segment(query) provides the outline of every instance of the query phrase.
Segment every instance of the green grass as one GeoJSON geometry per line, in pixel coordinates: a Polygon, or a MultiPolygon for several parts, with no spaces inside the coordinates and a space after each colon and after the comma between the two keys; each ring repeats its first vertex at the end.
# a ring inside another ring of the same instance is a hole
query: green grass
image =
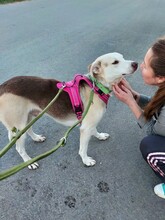
{"type": "Polygon", "coordinates": [[[0,4],[3,4],[12,3],[24,1],[25,0],[0,0],[0,4]]]}

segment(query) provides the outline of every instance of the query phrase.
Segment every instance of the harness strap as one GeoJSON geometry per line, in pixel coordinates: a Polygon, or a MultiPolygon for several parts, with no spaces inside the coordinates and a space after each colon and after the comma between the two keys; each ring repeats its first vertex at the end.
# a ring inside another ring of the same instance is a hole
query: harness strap
{"type": "Polygon", "coordinates": [[[88,84],[90,88],[93,88],[95,93],[98,95],[101,100],[105,102],[106,106],[108,102],[108,100],[110,96],[109,94],[105,94],[102,90],[102,89],[96,86],[95,85],[94,87],[95,83],[94,81],[94,86],[92,81],[87,77],[83,75],[79,74],[76,74],[73,80],[68,82],[61,82],[57,83],[57,86],[60,90],[63,86],[64,89],[63,90],[67,92],[69,95],[72,105],[72,107],[79,121],[81,119],[84,108],[83,105],[80,95],[79,89],[79,85],[80,81],[84,81],[88,84]]]}

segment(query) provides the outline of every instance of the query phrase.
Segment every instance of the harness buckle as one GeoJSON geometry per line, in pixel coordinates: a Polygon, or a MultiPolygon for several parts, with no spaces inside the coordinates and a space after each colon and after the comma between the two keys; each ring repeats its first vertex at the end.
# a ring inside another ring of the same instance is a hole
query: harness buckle
{"type": "Polygon", "coordinates": [[[83,110],[82,109],[81,105],[77,105],[79,106],[74,106],[75,112],[77,116],[78,119],[81,119],[83,110]]]}

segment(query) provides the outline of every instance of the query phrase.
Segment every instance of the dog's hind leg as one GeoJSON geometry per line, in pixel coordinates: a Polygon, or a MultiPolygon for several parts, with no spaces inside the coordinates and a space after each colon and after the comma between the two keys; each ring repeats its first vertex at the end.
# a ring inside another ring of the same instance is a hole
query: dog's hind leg
{"type": "MultiPolygon", "coordinates": [[[[30,137],[36,142],[44,142],[46,139],[46,137],[42,135],[39,135],[35,133],[34,132],[32,128],[32,125],[28,130],[27,132],[30,137]]],[[[34,111],[30,113],[29,112],[28,119],[28,123],[36,116],[39,114],[39,111],[34,111]]]]}
{"type": "MultiPolygon", "coordinates": [[[[25,162],[31,159],[28,155],[25,150],[25,146],[24,145],[25,143],[26,133],[24,134],[17,140],[16,145],[16,149],[17,151],[20,155],[24,161],[25,162]]],[[[31,169],[37,169],[39,167],[38,163],[35,162],[35,163],[29,165],[28,168],[31,169]]]]}
{"type": "MultiPolygon", "coordinates": [[[[19,154],[22,158],[24,162],[25,162],[31,159],[26,152],[25,147],[25,143],[26,133],[24,133],[16,142],[16,149],[19,154]]],[[[16,136],[16,133],[12,131],[11,127],[12,127],[11,125],[7,124],[5,124],[6,127],[8,131],[8,137],[10,142],[12,139],[13,138],[16,136]]],[[[35,169],[39,167],[38,163],[34,163],[30,165],[27,167],[30,169],[35,169]]],[[[25,127],[24,125],[23,127],[25,127]]]]}
{"type": "MultiPolygon", "coordinates": [[[[14,95],[9,93],[0,96],[0,110],[1,108],[0,115],[0,119],[1,121],[7,129],[8,131],[8,137],[10,141],[16,134],[16,132],[12,129],[15,128],[18,130],[22,130],[26,125],[28,121],[28,115],[30,111],[34,108],[34,106],[30,101],[19,96],[14,95]]],[[[27,161],[31,159],[28,155],[25,150],[25,145],[24,147],[26,134],[25,132],[16,142],[16,149],[24,161],[27,161]]],[[[36,169],[38,166],[37,162],[28,166],[29,169],[36,169]]]]}
{"type": "Polygon", "coordinates": [[[46,137],[41,135],[39,135],[33,132],[33,131],[32,127],[30,127],[27,132],[30,137],[36,142],[44,142],[46,139],[46,137]]]}
{"type": "Polygon", "coordinates": [[[80,128],[80,145],[79,154],[82,159],[83,163],[87,166],[93,166],[97,163],[96,162],[93,158],[88,156],[87,153],[88,148],[88,144],[92,134],[92,130],[90,129],[84,129],[80,128]]]}
{"type": "Polygon", "coordinates": [[[8,138],[10,142],[15,135],[11,130],[8,130],[8,138]]]}
{"type": "Polygon", "coordinates": [[[107,133],[99,133],[96,128],[95,130],[94,128],[93,132],[93,136],[94,136],[100,140],[105,140],[109,138],[109,134],[107,133]]]}

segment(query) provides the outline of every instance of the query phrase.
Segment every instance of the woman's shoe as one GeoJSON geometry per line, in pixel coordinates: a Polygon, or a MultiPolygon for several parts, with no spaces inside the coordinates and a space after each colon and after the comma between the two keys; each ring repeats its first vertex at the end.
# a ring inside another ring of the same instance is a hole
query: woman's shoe
{"type": "Polygon", "coordinates": [[[159,184],[154,187],[154,191],[156,195],[164,199],[165,199],[165,183],[160,183],[162,184],[159,184]]]}

